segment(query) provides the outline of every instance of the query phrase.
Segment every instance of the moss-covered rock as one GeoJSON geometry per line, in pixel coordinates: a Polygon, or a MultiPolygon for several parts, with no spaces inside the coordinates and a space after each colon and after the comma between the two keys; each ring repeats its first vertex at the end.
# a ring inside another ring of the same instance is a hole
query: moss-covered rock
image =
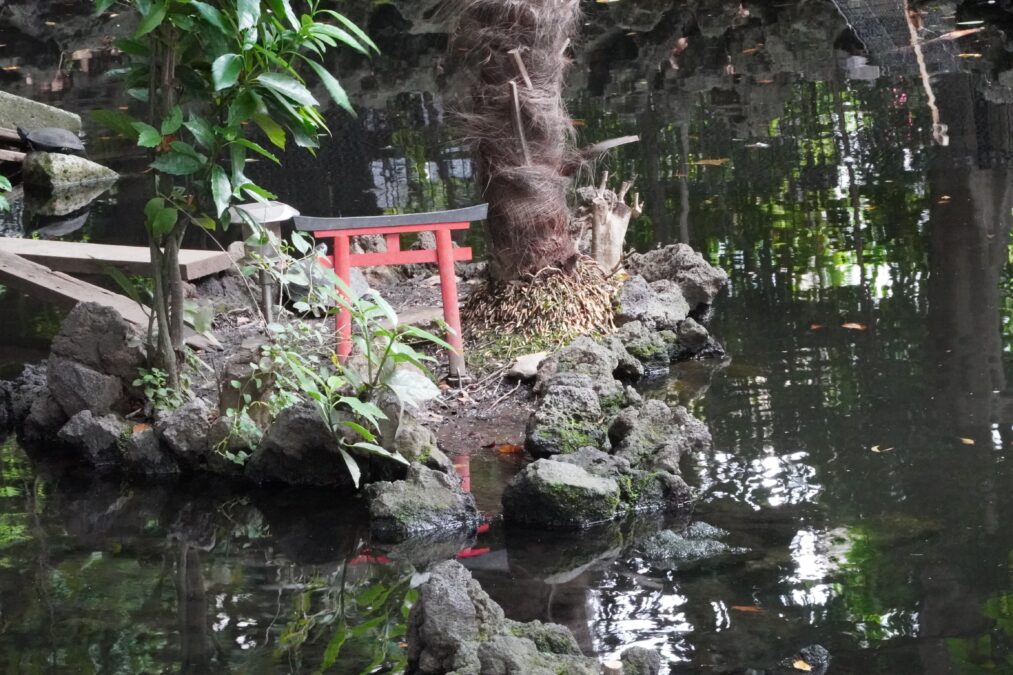
{"type": "Polygon", "coordinates": [[[619,485],[614,479],[593,475],[575,464],[542,459],[531,464],[517,474],[507,487],[503,495],[504,516],[509,522],[526,524],[547,528],[581,528],[613,519],[619,512],[621,497],[619,485]]]}
{"type": "Polygon", "coordinates": [[[525,448],[535,457],[541,458],[570,453],[582,447],[601,447],[608,444],[604,423],[604,415],[599,397],[590,379],[585,376],[578,379],[562,377],[557,379],[546,390],[537,409],[529,420],[526,433],[525,448]]]}
{"type": "Polygon", "coordinates": [[[369,507],[371,532],[376,539],[387,542],[400,541],[413,537],[427,536],[432,537],[473,530],[478,526],[480,518],[473,496],[461,489],[459,479],[416,463],[410,466],[406,480],[374,483],[364,488],[369,507]]]}

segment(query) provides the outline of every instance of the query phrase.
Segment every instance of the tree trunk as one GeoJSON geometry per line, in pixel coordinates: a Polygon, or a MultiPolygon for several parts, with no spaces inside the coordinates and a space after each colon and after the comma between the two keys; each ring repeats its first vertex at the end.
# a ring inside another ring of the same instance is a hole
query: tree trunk
{"type": "Polygon", "coordinates": [[[617,194],[607,188],[608,172],[605,172],[591,204],[592,233],[591,248],[591,255],[607,274],[612,274],[620,269],[622,261],[624,241],[631,219],[639,217],[643,208],[638,193],[634,193],[632,206],[627,204],[625,199],[633,181],[625,181],[617,194]]]}
{"type": "Polygon", "coordinates": [[[565,52],[577,28],[580,14],[577,0],[472,0],[465,5],[451,48],[472,77],[472,108],[462,118],[467,135],[475,142],[477,174],[489,206],[488,227],[491,278],[501,282],[522,278],[548,267],[567,268],[579,257],[568,229],[570,214],[567,195],[572,125],[562,99],[563,81],[570,62],[565,52]]]}

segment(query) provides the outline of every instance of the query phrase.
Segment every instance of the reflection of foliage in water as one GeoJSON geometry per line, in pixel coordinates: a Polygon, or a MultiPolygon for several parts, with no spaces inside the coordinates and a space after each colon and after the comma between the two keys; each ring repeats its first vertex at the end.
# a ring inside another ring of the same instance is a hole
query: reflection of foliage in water
{"type": "MultiPolygon", "coordinates": [[[[1013,672],[1013,592],[1004,592],[992,596],[983,603],[981,612],[989,621],[988,631],[982,634],[970,637],[947,639],[946,644],[952,664],[962,673],[997,672],[1013,672]]],[[[1013,550],[1009,555],[1009,568],[1013,572],[1013,550]]]]}
{"type": "Polygon", "coordinates": [[[306,582],[303,590],[295,597],[288,623],[283,628],[277,653],[286,657],[294,671],[322,672],[337,667],[337,673],[371,673],[382,666],[387,673],[404,671],[407,656],[403,642],[406,636],[408,612],[417,598],[417,591],[411,586],[412,576],[392,566],[365,566],[366,576],[346,563],[339,572],[329,578],[317,577],[306,582]],[[319,646],[324,646],[321,656],[319,646]]]}

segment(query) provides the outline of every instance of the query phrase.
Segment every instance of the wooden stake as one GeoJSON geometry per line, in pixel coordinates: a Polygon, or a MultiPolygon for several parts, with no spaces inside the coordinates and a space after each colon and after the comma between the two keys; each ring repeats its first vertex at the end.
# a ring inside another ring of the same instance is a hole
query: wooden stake
{"type": "Polygon", "coordinates": [[[511,89],[514,112],[514,120],[515,130],[519,139],[526,166],[531,164],[531,158],[523,128],[523,121],[521,113],[519,94],[516,82],[512,80],[509,83],[511,89]]]}
{"type": "Polygon", "coordinates": [[[530,90],[534,89],[533,84],[530,78],[521,56],[519,47],[508,52],[513,58],[518,71],[525,83],[526,87],[530,90]]]}

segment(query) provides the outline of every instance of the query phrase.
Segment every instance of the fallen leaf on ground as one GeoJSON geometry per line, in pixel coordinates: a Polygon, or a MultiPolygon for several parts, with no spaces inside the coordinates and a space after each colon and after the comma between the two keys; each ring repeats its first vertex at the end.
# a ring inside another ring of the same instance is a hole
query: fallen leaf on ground
{"type": "Polygon", "coordinates": [[[863,331],[868,328],[863,324],[857,323],[844,323],[841,327],[845,329],[863,331]]]}
{"type": "Polygon", "coordinates": [[[812,671],[812,666],[803,660],[800,659],[793,662],[793,669],[801,671],[808,672],[812,671]]]}
{"type": "Polygon", "coordinates": [[[970,438],[963,437],[959,438],[960,442],[965,445],[975,445],[975,440],[974,440],[970,438]]]}
{"type": "Polygon", "coordinates": [[[498,453],[503,454],[518,454],[523,452],[523,446],[516,444],[504,443],[502,444],[497,444],[495,447],[498,453]]]}
{"type": "Polygon", "coordinates": [[[135,434],[143,432],[151,429],[151,425],[144,423],[138,423],[133,426],[132,432],[135,434]]]}
{"type": "Polygon", "coordinates": [[[741,606],[732,606],[731,609],[735,611],[746,613],[755,613],[760,614],[765,613],[765,610],[759,607],[750,605],[743,605],[741,606]]]}

